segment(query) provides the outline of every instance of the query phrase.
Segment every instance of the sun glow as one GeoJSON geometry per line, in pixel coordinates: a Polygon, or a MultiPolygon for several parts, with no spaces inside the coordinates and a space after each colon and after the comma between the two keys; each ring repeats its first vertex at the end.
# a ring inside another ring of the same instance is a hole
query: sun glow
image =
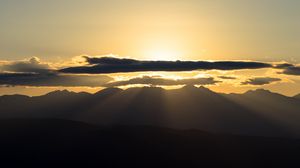
{"type": "Polygon", "coordinates": [[[184,45],[182,44],[182,40],[172,37],[161,35],[160,36],[156,36],[151,38],[146,41],[144,41],[141,48],[144,56],[146,59],[157,60],[176,60],[183,59],[185,54],[183,51],[185,51],[184,45]]]}
{"type": "Polygon", "coordinates": [[[154,49],[156,50],[152,50],[147,53],[146,57],[154,60],[178,60],[181,56],[182,55],[178,52],[173,50],[161,49],[154,49]]]}

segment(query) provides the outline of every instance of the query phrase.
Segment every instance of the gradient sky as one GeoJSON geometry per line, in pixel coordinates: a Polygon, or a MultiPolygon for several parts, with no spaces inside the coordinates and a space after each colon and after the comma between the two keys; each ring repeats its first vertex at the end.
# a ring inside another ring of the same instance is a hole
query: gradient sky
{"type": "Polygon", "coordinates": [[[20,59],[31,56],[38,56],[47,60],[64,59],[83,54],[96,55],[108,54],[110,53],[138,58],[160,58],[165,55],[163,59],[243,59],[277,61],[285,60],[299,62],[300,56],[300,1],[296,0],[168,0],[108,0],[53,0],[49,1],[41,0],[0,0],[0,19],[1,23],[0,34],[1,38],[0,47],[0,59],[20,59]]]}
{"type": "MultiPolygon", "coordinates": [[[[164,60],[248,60],[270,62],[277,62],[284,61],[295,64],[300,64],[300,0],[294,0],[162,0],[46,0],[0,0],[0,20],[1,24],[0,31],[0,60],[11,61],[27,59],[35,56],[46,62],[68,62],[75,56],[84,55],[100,55],[113,54],[122,57],[129,57],[139,59],[164,60]]],[[[288,90],[292,85],[284,83],[273,90],[290,95],[300,91],[299,76],[282,80],[287,81],[292,81],[294,89],[288,90]]],[[[247,90],[237,87],[229,86],[229,90],[242,91],[247,90]]],[[[3,93],[10,93],[12,89],[1,89],[3,93]]],[[[214,89],[224,91],[225,86],[214,89]]],[[[13,88],[15,93],[17,88],[13,88]]]]}

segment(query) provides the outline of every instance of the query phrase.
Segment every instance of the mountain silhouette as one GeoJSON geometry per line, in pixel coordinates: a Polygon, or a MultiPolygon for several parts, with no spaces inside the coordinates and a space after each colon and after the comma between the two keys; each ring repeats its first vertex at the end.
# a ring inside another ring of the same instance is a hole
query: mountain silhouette
{"type": "Polygon", "coordinates": [[[93,94],[83,92],[77,93],[65,90],[51,92],[45,95],[32,97],[21,95],[0,96],[0,165],[4,167],[17,167],[25,165],[36,167],[72,166],[92,167],[120,167],[125,165],[143,167],[241,167],[294,167],[300,165],[299,157],[300,153],[300,123],[300,100],[296,97],[289,97],[261,89],[252,90],[242,94],[226,94],[213,92],[207,88],[190,85],[178,89],[168,90],[157,87],[143,87],[129,88],[124,90],[117,88],[107,88],[93,94]]]}
{"type": "Polygon", "coordinates": [[[243,168],[262,167],[297,167],[300,163],[299,159],[300,151],[300,141],[296,139],[261,137],[211,133],[197,130],[178,130],[174,129],[150,126],[126,126],[122,125],[114,126],[98,126],[74,121],[57,119],[2,119],[0,122],[0,145],[1,149],[0,156],[1,166],[20,167],[24,165],[31,167],[53,167],[56,165],[71,167],[76,167],[80,166],[89,167],[123,167],[124,165],[132,167],[160,167],[164,166],[173,167],[239,167],[243,168]]]}
{"type": "Polygon", "coordinates": [[[296,95],[295,94],[294,98],[299,99],[300,99],[300,94],[296,95]]]}
{"type": "Polygon", "coordinates": [[[192,85],[188,85],[178,89],[167,90],[157,87],[152,87],[130,88],[124,90],[117,88],[107,88],[93,94],[83,92],[77,93],[65,90],[51,92],[45,95],[32,97],[19,95],[3,96],[0,97],[0,118],[4,119],[25,118],[64,119],[83,122],[96,125],[148,125],[178,129],[198,129],[210,132],[263,136],[290,137],[300,137],[300,100],[296,97],[289,97],[261,89],[249,91],[243,94],[224,94],[214,92],[204,87],[196,87],[192,85]]]}

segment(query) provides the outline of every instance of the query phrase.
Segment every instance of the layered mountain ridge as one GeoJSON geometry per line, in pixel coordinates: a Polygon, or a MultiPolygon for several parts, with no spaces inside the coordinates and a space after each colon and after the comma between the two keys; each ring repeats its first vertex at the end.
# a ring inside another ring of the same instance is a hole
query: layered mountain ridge
{"type": "Polygon", "coordinates": [[[4,96],[0,96],[0,118],[44,118],[65,119],[85,122],[87,123],[101,125],[149,125],[183,129],[198,129],[211,132],[216,132],[251,135],[274,136],[300,136],[300,101],[297,97],[289,97],[261,89],[249,91],[243,94],[224,94],[214,92],[204,87],[197,87],[190,85],[182,88],[171,90],[167,90],[157,87],[153,87],[131,88],[124,90],[117,88],[108,88],[92,94],[82,92],[78,93],[66,91],[55,91],[42,96],[31,97],[18,95],[4,96]]]}

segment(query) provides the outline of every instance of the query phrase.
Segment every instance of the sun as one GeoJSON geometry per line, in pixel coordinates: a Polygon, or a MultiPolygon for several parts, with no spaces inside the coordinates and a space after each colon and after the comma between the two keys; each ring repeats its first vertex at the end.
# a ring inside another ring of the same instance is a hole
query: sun
{"type": "Polygon", "coordinates": [[[178,59],[179,55],[180,56],[177,52],[169,50],[154,50],[149,53],[149,57],[154,60],[174,60],[178,59]]]}
{"type": "Polygon", "coordinates": [[[143,54],[146,59],[157,60],[170,60],[168,61],[178,60],[182,58],[183,58],[183,52],[182,45],[181,45],[177,42],[178,40],[170,38],[157,38],[156,40],[152,40],[145,43],[144,47],[142,47],[143,54]]]}

